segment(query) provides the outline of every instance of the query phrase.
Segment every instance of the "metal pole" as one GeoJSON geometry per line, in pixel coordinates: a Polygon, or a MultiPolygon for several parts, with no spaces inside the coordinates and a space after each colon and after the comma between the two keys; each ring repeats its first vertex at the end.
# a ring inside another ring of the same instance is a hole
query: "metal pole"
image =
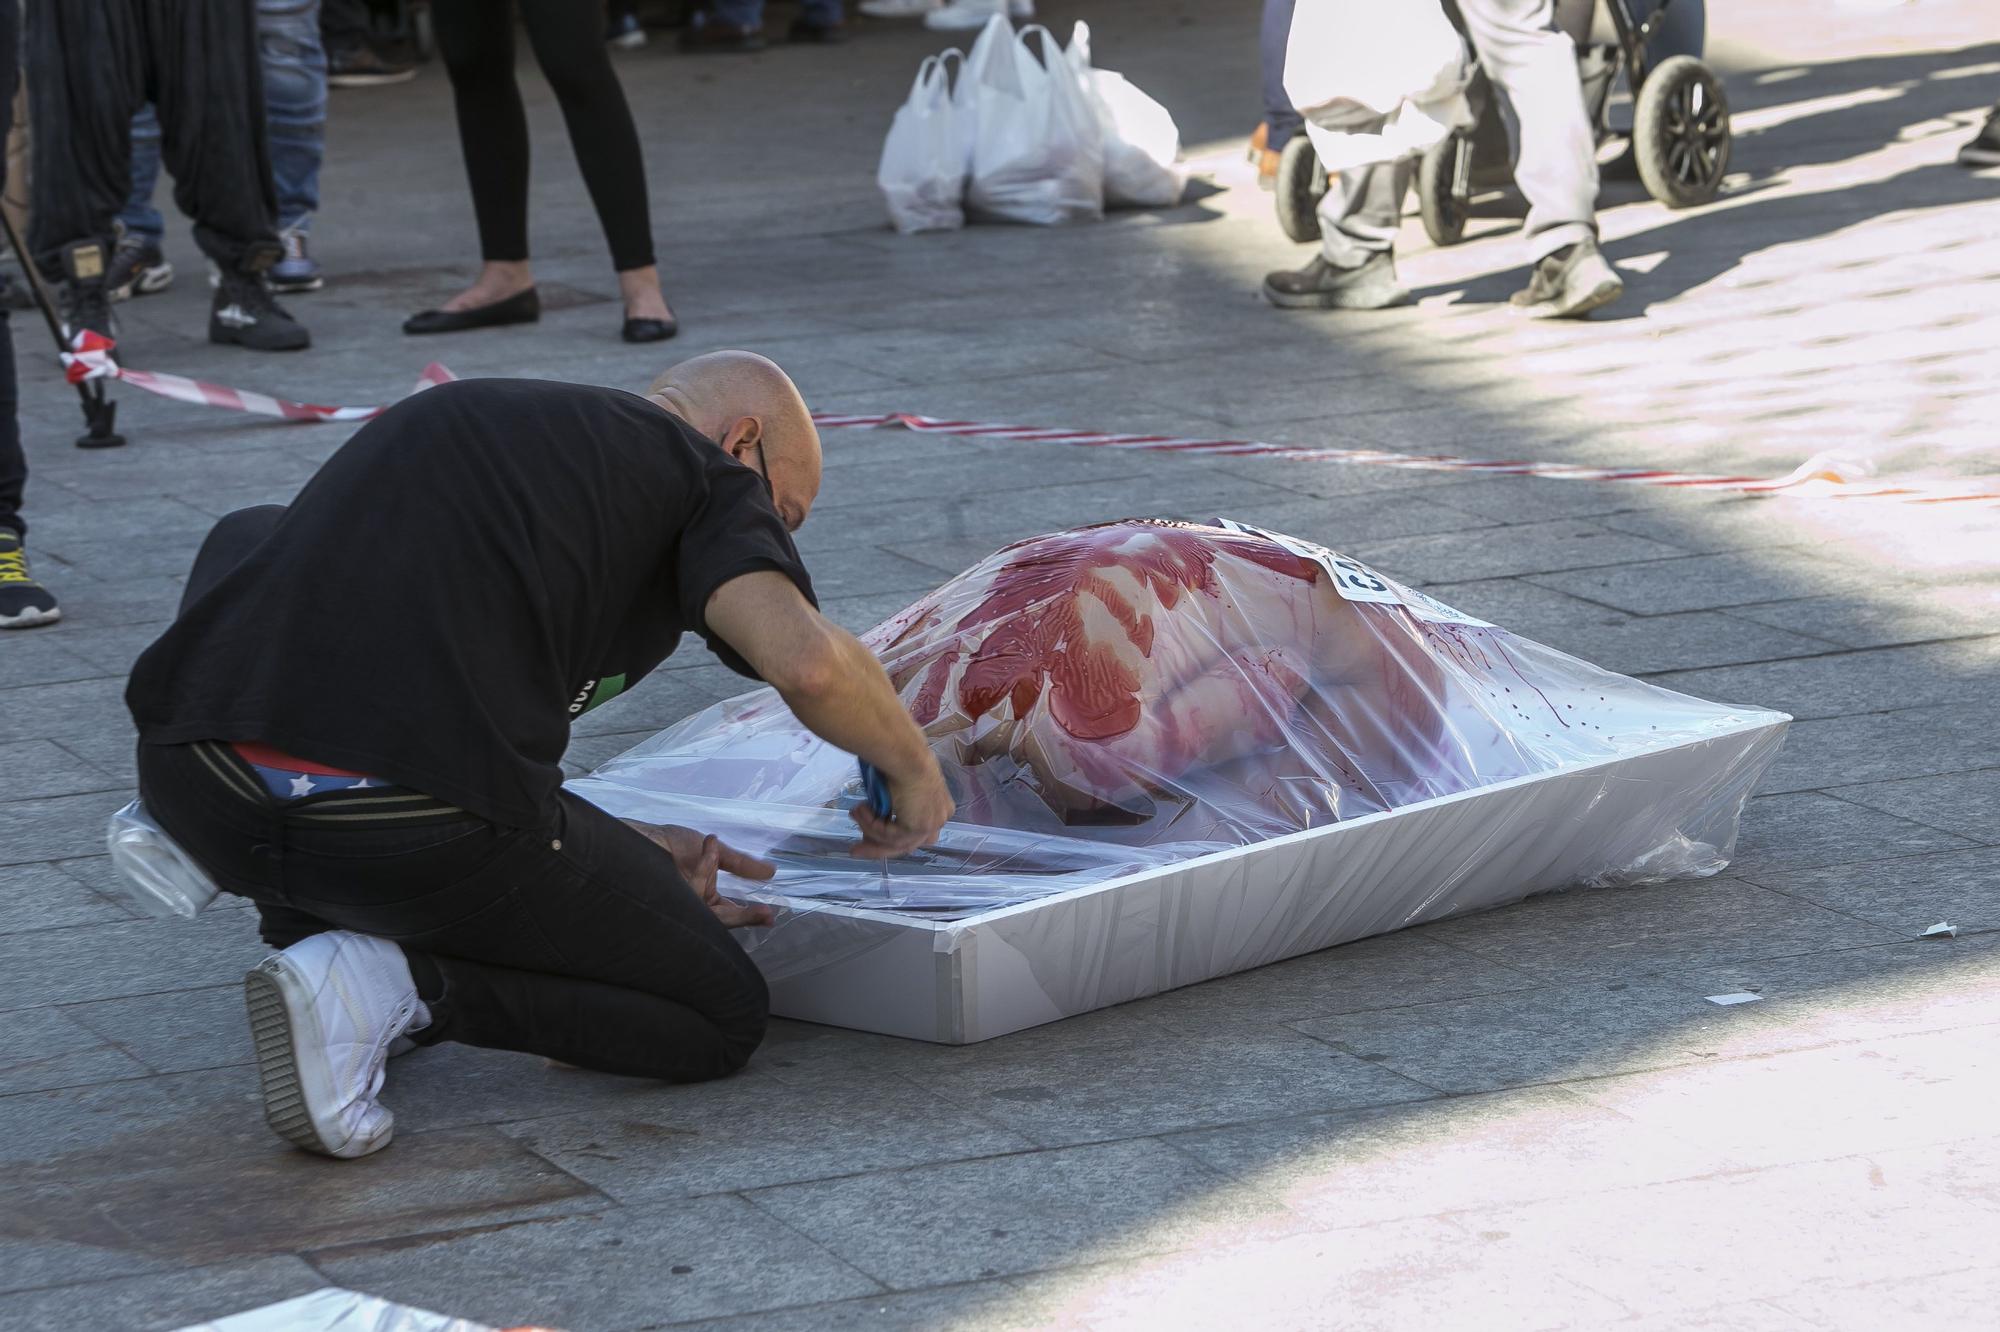
{"type": "MultiPolygon", "coordinates": [[[[109,398],[102,381],[88,381],[75,384],[87,425],[87,432],[76,439],[76,446],[82,448],[101,448],[123,446],[127,440],[114,429],[117,403],[109,398]]],[[[69,352],[54,301],[10,218],[0,209],[0,225],[29,283],[32,294],[59,352],[69,352]]]]}

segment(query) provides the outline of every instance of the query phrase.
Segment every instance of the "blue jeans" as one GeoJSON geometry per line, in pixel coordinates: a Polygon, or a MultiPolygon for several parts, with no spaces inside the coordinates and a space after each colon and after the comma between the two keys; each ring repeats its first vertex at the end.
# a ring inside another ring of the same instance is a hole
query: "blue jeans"
{"type": "MultiPolygon", "coordinates": [[[[716,21],[746,27],[762,26],[765,0],[709,0],[706,9],[716,21]]],[[[801,0],[800,17],[822,26],[842,23],[843,19],[841,0],[801,0]]]]}
{"type": "MultiPolygon", "coordinates": [[[[327,97],[326,62],[319,31],[319,0],[257,0],[259,44],[269,147],[278,208],[277,229],[306,229],[319,203],[319,175],[323,159],[327,97]]],[[[132,191],[119,218],[127,232],[159,242],[164,234],[164,219],[151,201],[161,168],[161,132],[153,106],[148,105],[132,121],[132,191]]]]}

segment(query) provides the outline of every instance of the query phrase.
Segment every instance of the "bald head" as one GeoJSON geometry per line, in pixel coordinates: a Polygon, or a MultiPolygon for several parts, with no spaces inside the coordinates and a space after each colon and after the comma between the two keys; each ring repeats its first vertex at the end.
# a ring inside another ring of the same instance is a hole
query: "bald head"
{"type": "Polygon", "coordinates": [[[804,400],[787,374],[770,359],[745,351],[719,351],[691,358],[668,368],[648,387],[647,396],[684,420],[739,461],[768,477],[775,509],[793,531],[803,523],[817,495],[821,479],[820,441],[804,400]]]}

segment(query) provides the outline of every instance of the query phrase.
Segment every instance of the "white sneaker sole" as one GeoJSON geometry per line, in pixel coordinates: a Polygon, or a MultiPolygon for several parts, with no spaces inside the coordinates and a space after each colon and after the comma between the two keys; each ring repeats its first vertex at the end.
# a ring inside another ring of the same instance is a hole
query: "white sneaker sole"
{"type": "Polygon", "coordinates": [[[337,1125],[323,1123],[313,1103],[330,1095],[330,1088],[308,1084],[325,1081],[303,1063],[301,1048],[315,1052],[323,1042],[310,992],[298,974],[279,957],[270,958],[245,974],[245,999],[261,1081],[267,1123],[276,1134],[304,1151],[344,1159],[362,1157],[388,1146],[393,1136],[393,1117],[386,1115],[381,1129],[374,1137],[357,1141],[344,1134],[337,1125]]]}
{"type": "Polygon", "coordinates": [[[0,629],[25,629],[56,622],[61,619],[61,609],[57,607],[48,610],[30,609],[13,616],[0,616],[0,629]]]}
{"type": "Polygon", "coordinates": [[[107,289],[111,301],[125,301],[135,297],[159,293],[171,286],[175,274],[171,262],[162,261],[161,263],[138,270],[131,281],[120,287],[107,289]]]}
{"type": "Polygon", "coordinates": [[[1581,318],[1596,310],[1614,302],[1623,294],[1624,286],[1620,280],[1603,280],[1587,293],[1569,302],[1560,304],[1546,303],[1524,308],[1520,313],[1531,319],[1570,319],[1581,318]]]}

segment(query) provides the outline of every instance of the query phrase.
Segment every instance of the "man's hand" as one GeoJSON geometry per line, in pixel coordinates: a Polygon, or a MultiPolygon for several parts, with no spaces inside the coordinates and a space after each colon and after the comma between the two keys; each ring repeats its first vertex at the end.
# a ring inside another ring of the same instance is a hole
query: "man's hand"
{"type": "Polygon", "coordinates": [[[774,877],[775,865],[727,846],[716,837],[675,825],[654,825],[635,820],[623,820],[627,824],[670,853],[682,875],[722,924],[729,928],[770,925],[775,914],[769,905],[739,903],[720,896],[717,886],[717,871],[726,871],[744,878],[763,881],[774,877]]]}
{"type": "Polygon", "coordinates": [[[862,831],[864,839],[852,847],[853,854],[860,858],[886,859],[907,854],[935,839],[945,822],[950,818],[956,808],[935,758],[924,752],[930,762],[922,768],[922,782],[912,783],[888,779],[893,817],[885,820],[862,803],[849,812],[862,831]]]}

